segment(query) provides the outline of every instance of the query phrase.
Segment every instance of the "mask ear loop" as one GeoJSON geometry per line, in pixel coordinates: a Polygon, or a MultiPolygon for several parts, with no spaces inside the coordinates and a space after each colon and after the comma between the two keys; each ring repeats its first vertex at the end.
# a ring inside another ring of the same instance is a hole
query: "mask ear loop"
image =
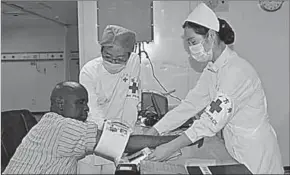
{"type": "MultiPolygon", "coordinates": [[[[206,53],[208,55],[212,54],[210,55],[214,54],[210,52],[213,52],[213,48],[215,40],[213,39],[215,38],[213,33],[216,32],[210,29],[207,33],[206,35],[206,39],[205,37],[204,39],[201,43],[203,47],[204,53],[206,53]],[[209,43],[210,42],[211,42],[210,47],[211,48],[207,51],[205,51],[204,44],[207,39],[209,43]]],[[[213,61],[211,60],[210,60],[208,61],[213,61]]],[[[212,57],[211,59],[213,59],[212,57]]]]}
{"type": "Polygon", "coordinates": [[[211,41],[211,49],[213,47],[214,43],[214,34],[213,33],[214,31],[210,29],[206,34],[202,42],[200,43],[204,44],[206,40],[210,43],[211,41]]]}

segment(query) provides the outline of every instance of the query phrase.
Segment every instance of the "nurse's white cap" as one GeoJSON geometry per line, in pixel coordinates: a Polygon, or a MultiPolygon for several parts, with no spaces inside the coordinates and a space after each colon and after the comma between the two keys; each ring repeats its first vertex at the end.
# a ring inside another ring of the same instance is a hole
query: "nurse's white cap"
{"type": "Polygon", "coordinates": [[[201,3],[192,11],[184,22],[188,21],[191,22],[195,23],[213,30],[219,32],[219,22],[217,17],[215,13],[205,4],[203,3],[201,3]]]}

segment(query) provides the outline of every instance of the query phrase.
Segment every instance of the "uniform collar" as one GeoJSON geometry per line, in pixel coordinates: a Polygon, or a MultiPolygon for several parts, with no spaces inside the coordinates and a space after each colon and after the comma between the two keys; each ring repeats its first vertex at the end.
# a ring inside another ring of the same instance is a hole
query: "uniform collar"
{"type": "Polygon", "coordinates": [[[207,65],[207,69],[211,71],[216,73],[219,69],[223,67],[228,61],[228,58],[230,54],[230,50],[227,45],[222,53],[214,63],[213,62],[209,62],[207,65]]]}

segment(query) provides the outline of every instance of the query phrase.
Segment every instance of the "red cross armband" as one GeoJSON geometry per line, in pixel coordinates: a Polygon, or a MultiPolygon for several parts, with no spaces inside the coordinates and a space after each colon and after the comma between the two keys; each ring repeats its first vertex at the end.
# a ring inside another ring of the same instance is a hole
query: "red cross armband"
{"type": "Polygon", "coordinates": [[[217,132],[224,127],[229,120],[232,115],[232,108],[233,106],[232,99],[229,98],[226,94],[218,92],[217,95],[217,97],[212,101],[210,103],[205,109],[201,117],[204,117],[207,122],[212,130],[215,132],[217,132]]]}
{"type": "Polygon", "coordinates": [[[126,97],[129,98],[134,98],[138,99],[139,97],[139,82],[138,78],[131,78],[130,80],[128,92],[126,97]]]}

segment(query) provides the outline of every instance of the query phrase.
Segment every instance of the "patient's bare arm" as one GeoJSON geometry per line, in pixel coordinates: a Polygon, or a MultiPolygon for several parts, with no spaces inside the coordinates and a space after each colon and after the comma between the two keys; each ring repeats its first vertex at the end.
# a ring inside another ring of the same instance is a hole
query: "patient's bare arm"
{"type": "MultiPolygon", "coordinates": [[[[152,148],[156,148],[158,146],[171,141],[178,137],[179,137],[179,135],[161,136],[159,136],[159,134],[157,130],[153,127],[146,132],[145,131],[145,135],[131,135],[125,149],[125,153],[134,153],[146,147],[152,148]]],[[[199,140],[189,145],[189,146],[193,145],[197,145],[199,149],[203,144],[204,139],[203,138],[199,140]]],[[[201,115],[205,108],[204,107],[193,119],[193,121],[187,121],[190,123],[194,122],[195,119],[199,119],[201,115]]]]}
{"type": "MultiPolygon", "coordinates": [[[[178,137],[179,137],[179,135],[161,136],[143,135],[131,135],[125,149],[125,153],[130,153],[128,154],[134,153],[142,149],[147,147],[153,149],[160,145],[167,143],[173,140],[178,137]]],[[[189,146],[193,145],[197,145],[199,149],[203,144],[203,138],[199,140],[189,145],[189,146]]]]}
{"type": "Polygon", "coordinates": [[[146,147],[152,148],[156,148],[158,146],[162,144],[167,143],[174,139],[178,137],[180,135],[166,136],[161,136],[143,135],[131,135],[125,149],[125,153],[134,153],[146,147]]]}

